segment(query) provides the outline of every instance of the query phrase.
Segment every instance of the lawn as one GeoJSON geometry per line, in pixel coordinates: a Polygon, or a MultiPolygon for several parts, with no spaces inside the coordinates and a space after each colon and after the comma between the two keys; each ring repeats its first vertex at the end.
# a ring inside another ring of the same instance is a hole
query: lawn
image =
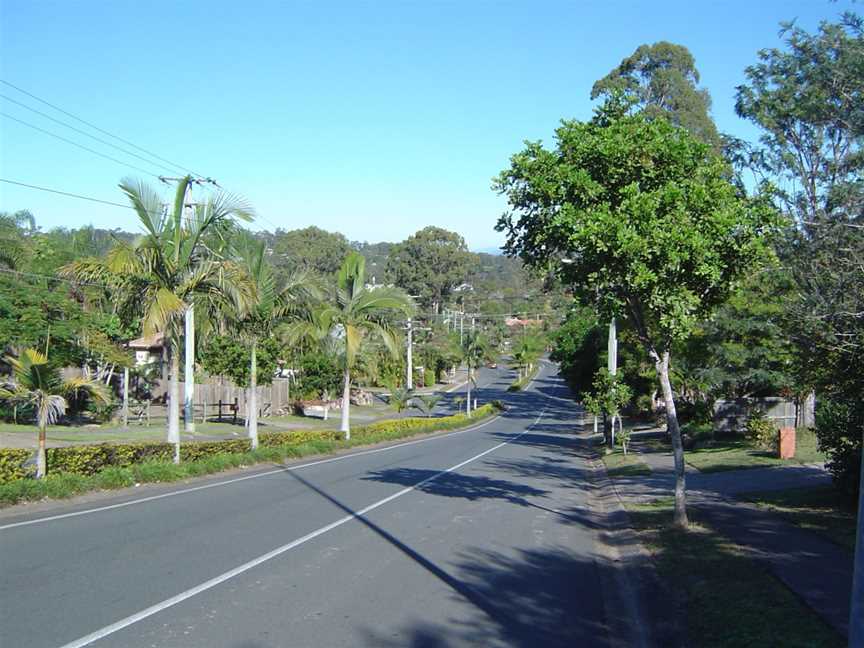
{"type": "MultiPolygon", "coordinates": [[[[47,435],[49,445],[53,442],[77,444],[82,443],[162,441],[166,438],[165,419],[154,418],[149,426],[132,423],[125,429],[115,422],[102,424],[48,426],[47,435]]],[[[259,430],[320,429],[337,429],[340,423],[340,409],[332,410],[327,421],[316,418],[293,415],[259,418],[259,430]]],[[[205,424],[197,420],[195,434],[188,434],[183,431],[183,421],[181,420],[181,439],[185,441],[192,440],[215,440],[242,437],[248,434],[241,418],[237,424],[208,420],[205,424]]],[[[0,423],[0,447],[35,447],[38,429],[35,425],[0,423]]],[[[351,425],[365,425],[379,420],[398,417],[397,413],[391,408],[381,404],[369,407],[351,406],[351,425]]],[[[405,413],[417,417],[417,410],[405,413]]]]}
{"type": "Polygon", "coordinates": [[[825,461],[825,456],[817,450],[815,434],[809,431],[798,431],[795,458],[781,461],[774,453],[756,448],[743,439],[716,440],[703,442],[695,448],[685,452],[685,461],[702,472],[714,472],[795,464],[820,463],[825,461]]]}
{"type": "Polygon", "coordinates": [[[647,475],[651,473],[651,468],[641,459],[639,454],[631,451],[625,456],[621,451],[617,449],[611,453],[603,455],[602,458],[606,466],[609,476],[613,478],[620,477],[647,475]]]}
{"type": "Polygon", "coordinates": [[[677,606],[688,646],[720,648],[752,647],[815,648],[843,647],[845,643],[839,635],[758,562],[744,555],[742,549],[708,527],[695,524],[686,532],[669,527],[672,517],[672,499],[628,508],[632,522],[643,543],[653,554],[660,577],[677,600],[669,604],[677,606]]]}
{"type": "Polygon", "coordinates": [[[856,506],[831,487],[803,488],[777,491],[743,494],[741,498],[778,513],[800,527],[817,533],[853,552],[855,547],[856,519],[856,506]]]}

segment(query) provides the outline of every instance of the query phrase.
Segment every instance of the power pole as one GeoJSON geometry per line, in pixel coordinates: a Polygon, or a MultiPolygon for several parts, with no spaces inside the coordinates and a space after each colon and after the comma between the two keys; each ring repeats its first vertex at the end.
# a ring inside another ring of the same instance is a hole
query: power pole
{"type": "Polygon", "coordinates": [[[464,310],[459,313],[460,315],[460,323],[459,327],[460,331],[460,347],[463,343],[464,335],[464,310]]]}
{"type": "Polygon", "coordinates": [[[407,354],[406,363],[407,367],[406,386],[407,391],[413,390],[413,323],[411,318],[408,318],[407,323],[407,354]]]}

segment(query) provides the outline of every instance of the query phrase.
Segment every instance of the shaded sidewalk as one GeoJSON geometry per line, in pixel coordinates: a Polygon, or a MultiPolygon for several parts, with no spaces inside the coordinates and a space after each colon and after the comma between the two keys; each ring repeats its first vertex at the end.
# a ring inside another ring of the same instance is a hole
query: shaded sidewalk
{"type": "MultiPolygon", "coordinates": [[[[831,483],[830,477],[823,467],[816,465],[799,465],[786,467],[759,468],[703,474],[687,465],[688,505],[697,517],[740,546],[753,558],[762,562],[778,578],[828,623],[846,637],[848,632],[853,565],[853,555],[842,547],[814,532],[803,529],[777,514],[733,497],[743,493],[824,486],[831,483]]],[[[625,504],[642,504],[660,497],[673,496],[674,468],[672,454],[661,452],[639,453],[652,470],[651,475],[616,478],[614,484],[619,496],[625,504]]]]}

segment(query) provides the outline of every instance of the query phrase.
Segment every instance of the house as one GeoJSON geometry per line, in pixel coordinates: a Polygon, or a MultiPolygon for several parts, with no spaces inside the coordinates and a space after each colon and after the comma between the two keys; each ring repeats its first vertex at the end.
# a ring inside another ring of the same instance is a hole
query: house
{"type": "Polygon", "coordinates": [[[151,336],[144,336],[133,340],[127,343],[127,347],[135,352],[135,366],[139,367],[151,364],[155,362],[163,362],[164,358],[164,333],[158,333],[151,336]]]}

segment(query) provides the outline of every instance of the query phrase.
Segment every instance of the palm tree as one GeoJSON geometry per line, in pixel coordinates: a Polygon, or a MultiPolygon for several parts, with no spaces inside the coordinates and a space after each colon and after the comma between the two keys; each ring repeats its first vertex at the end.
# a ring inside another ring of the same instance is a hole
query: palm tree
{"type": "Polygon", "coordinates": [[[255,287],[256,297],[246,310],[239,313],[229,309],[228,318],[239,337],[247,341],[250,346],[250,375],[247,408],[248,431],[252,449],[258,448],[257,363],[257,347],[259,342],[272,334],[278,325],[290,320],[306,321],[306,316],[310,311],[310,303],[317,295],[317,289],[305,271],[298,270],[277,282],[272,267],[266,257],[266,246],[247,236],[242,238],[235,247],[237,261],[245,270],[255,287]]]}
{"type": "MultiPolygon", "coordinates": [[[[195,308],[212,309],[214,304],[220,304],[226,309],[244,310],[255,298],[255,286],[241,266],[221,253],[238,219],[251,220],[252,212],[245,202],[230,194],[216,193],[196,204],[189,215],[184,217],[187,187],[194,181],[188,176],[179,181],[171,213],[164,212],[159,194],[145,184],[125,179],[120,185],[136,212],[147,234],[132,243],[118,241],[103,259],[90,258],[73,262],[61,270],[61,275],[110,285],[129,310],[141,316],[143,335],[164,334],[170,362],[170,390],[167,438],[175,447],[174,460],[179,463],[179,360],[184,321],[189,321],[195,308]]],[[[190,349],[187,344],[187,365],[191,364],[190,349]]]]}
{"type": "Polygon", "coordinates": [[[419,395],[415,397],[414,404],[413,406],[418,409],[428,418],[432,416],[433,411],[438,402],[441,400],[441,396],[432,394],[433,395],[419,395]]]}
{"type": "Polygon", "coordinates": [[[67,399],[85,394],[100,404],[106,404],[110,401],[107,389],[102,383],[84,378],[76,378],[64,381],[59,371],[51,367],[46,356],[38,351],[29,348],[24,350],[19,358],[7,356],[4,362],[12,368],[12,380],[0,384],[0,400],[9,401],[19,406],[29,406],[33,408],[38,429],[37,478],[43,478],[47,471],[45,444],[47,426],[56,423],[65,413],[68,403],[67,399]]]}
{"type": "Polygon", "coordinates": [[[462,350],[462,359],[468,369],[467,396],[467,402],[466,413],[469,418],[471,415],[471,390],[472,384],[476,385],[476,379],[474,374],[474,370],[479,368],[485,363],[489,356],[488,344],[485,339],[479,331],[467,331],[463,339],[462,350]]]}
{"type": "Polygon", "coordinates": [[[414,396],[413,391],[404,386],[400,386],[396,380],[391,380],[386,385],[390,395],[387,403],[399,414],[410,407],[414,396]]]}
{"type": "Polygon", "coordinates": [[[335,291],[335,303],[328,306],[321,315],[329,325],[329,331],[341,340],[344,353],[343,396],[340,431],[344,433],[346,439],[350,439],[350,401],[351,375],[365,338],[374,337],[381,341],[395,357],[400,351],[396,341],[396,333],[388,321],[388,316],[398,313],[408,316],[414,309],[413,300],[401,290],[393,287],[380,287],[368,288],[365,284],[365,258],[357,252],[350,252],[338,273],[335,291]]]}

